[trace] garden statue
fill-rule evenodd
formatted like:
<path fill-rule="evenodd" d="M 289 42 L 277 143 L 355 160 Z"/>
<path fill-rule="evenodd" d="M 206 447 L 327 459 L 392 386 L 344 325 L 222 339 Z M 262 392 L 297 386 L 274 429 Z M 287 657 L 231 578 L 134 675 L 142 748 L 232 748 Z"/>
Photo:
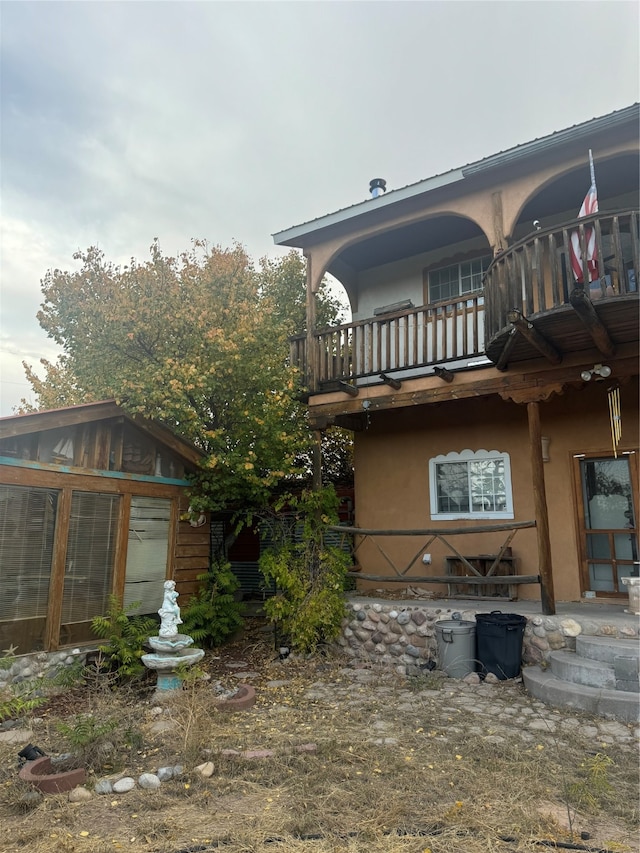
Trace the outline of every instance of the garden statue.
<path fill-rule="evenodd" d="M 161 625 L 159 631 L 159 637 L 173 637 L 178 634 L 178 630 L 177 626 L 182 623 L 180 616 L 180 609 L 177 603 L 178 594 L 175 590 L 175 581 L 171 580 L 167 580 L 164 584 L 164 600 L 158 612 L 161 618 Z"/>
<path fill-rule="evenodd" d="M 204 655 L 204 650 L 189 648 L 193 643 L 193 637 L 178 633 L 178 625 L 182 624 L 179 607 L 177 603 L 178 594 L 175 589 L 175 581 L 167 579 L 164 583 L 164 597 L 162 605 L 158 612 L 161 619 L 161 624 L 157 636 L 148 638 L 148 642 L 154 652 L 142 655 L 142 663 L 149 669 L 157 671 L 157 686 L 154 697 L 158 702 L 169 698 L 181 688 L 184 675 L 183 670 L 199 661 Z"/>

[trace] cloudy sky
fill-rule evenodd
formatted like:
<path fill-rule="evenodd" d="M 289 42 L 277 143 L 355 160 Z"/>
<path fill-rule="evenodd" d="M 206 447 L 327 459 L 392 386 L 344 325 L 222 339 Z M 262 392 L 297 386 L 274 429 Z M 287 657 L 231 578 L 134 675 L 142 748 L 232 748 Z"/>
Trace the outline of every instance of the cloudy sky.
<path fill-rule="evenodd" d="M 238 240 L 254 258 L 278 254 L 270 234 L 365 199 L 371 177 L 384 177 L 391 190 L 638 101 L 638 8 L 636 2 L 561 0 L 365 2 L 241 2 L 152 2 L 9 2 L 1 0 L 0 193 L 1 197 L 1 415 L 7 415 L 29 391 L 20 362 L 56 356 L 56 349 L 37 324 L 41 279 L 48 268 L 74 268 L 73 252 L 97 243 L 111 260 L 146 259 L 154 236 L 168 255 L 187 248 L 193 236 L 226 246 Z"/>

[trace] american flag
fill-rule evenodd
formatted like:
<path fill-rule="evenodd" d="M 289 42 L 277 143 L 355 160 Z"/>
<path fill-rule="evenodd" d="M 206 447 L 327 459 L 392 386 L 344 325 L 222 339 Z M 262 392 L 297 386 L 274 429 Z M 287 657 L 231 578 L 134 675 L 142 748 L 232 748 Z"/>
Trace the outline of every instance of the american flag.
<path fill-rule="evenodd" d="M 590 282 L 599 278 L 597 251 L 594 228 L 587 226 L 584 230 L 584 239 L 587 257 L 587 268 Z M 578 218 L 586 217 L 598 212 L 598 202 L 592 153 L 589 149 L 589 157 L 591 177 L 591 185 L 579 211 Z M 571 233 L 570 250 L 570 261 L 576 283 L 584 284 L 584 274 L 582 260 L 582 255 L 578 229 Z"/>

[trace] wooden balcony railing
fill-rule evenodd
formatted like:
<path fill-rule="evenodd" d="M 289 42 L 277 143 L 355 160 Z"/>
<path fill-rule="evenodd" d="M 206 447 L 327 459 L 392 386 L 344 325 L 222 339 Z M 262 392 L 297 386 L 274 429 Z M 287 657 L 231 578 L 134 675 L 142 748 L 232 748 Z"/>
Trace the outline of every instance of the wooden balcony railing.
<path fill-rule="evenodd" d="M 316 332 L 313 338 L 313 352 L 307 353 L 307 338 L 301 335 L 290 339 L 292 364 L 299 368 L 306 384 L 312 391 L 338 381 L 353 383 L 364 378 L 420 369 L 428 366 L 483 354 L 484 345 L 483 293 L 478 292 L 434 305 L 408 309 Z"/>
<path fill-rule="evenodd" d="M 640 267 L 639 255 L 638 210 L 626 210 L 613 213 L 603 213 L 537 231 L 523 239 L 495 258 L 487 271 L 484 281 L 485 307 L 485 337 L 488 345 L 496 336 L 509 331 L 511 326 L 510 316 L 516 312 L 529 319 L 570 304 L 570 296 L 576 285 L 570 262 L 571 233 L 578 232 L 584 268 L 583 281 L 588 282 L 586 266 L 586 244 L 588 228 L 594 230 L 600 278 L 583 286 L 586 294 L 594 302 L 637 292 Z"/>
<path fill-rule="evenodd" d="M 585 259 L 588 229 L 594 229 L 600 277 L 583 288 L 592 303 L 619 302 L 618 314 L 605 317 L 615 338 L 617 322 L 625 326 L 624 336 L 635 335 L 636 324 L 630 320 L 631 313 L 619 297 L 637 297 L 640 273 L 638 219 L 637 209 L 599 214 L 537 231 L 517 243 L 494 259 L 484 279 L 484 290 L 436 304 L 394 312 L 316 332 L 310 343 L 304 334 L 291 339 L 291 363 L 301 371 L 302 382 L 312 391 L 336 387 L 336 383 L 365 384 L 367 378 L 377 379 L 382 374 L 391 378 L 406 378 L 430 366 L 486 355 L 501 368 L 507 361 L 505 341 L 513 331 L 514 316 L 526 325 L 531 318 L 547 318 L 553 324 L 558 311 L 572 313 L 571 297 L 576 288 L 570 261 L 571 234 L 577 232 Z M 578 349 L 585 345 L 581 338 L 569 339 L 573 333 L 570 323 L 559 321 L 555 329 L 556 341 L 564 338 Z M 536 356 L 536 350 L 523 347 L 516 360 Z M 545 322 L 536 320 L 536 329 Z"/>

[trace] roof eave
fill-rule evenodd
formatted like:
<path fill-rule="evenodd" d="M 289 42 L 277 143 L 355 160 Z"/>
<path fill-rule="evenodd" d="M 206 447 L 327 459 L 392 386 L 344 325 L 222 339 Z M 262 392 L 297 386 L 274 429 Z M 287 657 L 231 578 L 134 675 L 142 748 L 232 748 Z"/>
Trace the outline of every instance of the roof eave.
<path fill-rule="evenodd" d="M 326 229 L 340 225 L 368 213 L 398 204 L 415 197 L 494 169 L 541 154 L 548 150 L 586 138 L 620 125 L 628 123 L 635 118 L 636 124 L 640 105 L 636 103 L 630 106 L 520 145 L 453 170 L 364 201 L 312 221 L 272 234 L 275 245 L 303 248 L 316 241 L 318 233 Z"/>

